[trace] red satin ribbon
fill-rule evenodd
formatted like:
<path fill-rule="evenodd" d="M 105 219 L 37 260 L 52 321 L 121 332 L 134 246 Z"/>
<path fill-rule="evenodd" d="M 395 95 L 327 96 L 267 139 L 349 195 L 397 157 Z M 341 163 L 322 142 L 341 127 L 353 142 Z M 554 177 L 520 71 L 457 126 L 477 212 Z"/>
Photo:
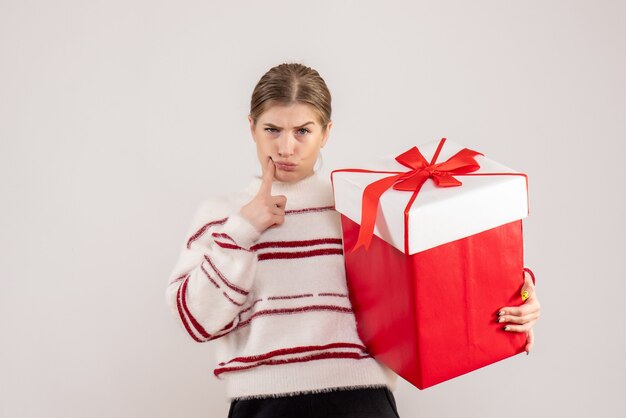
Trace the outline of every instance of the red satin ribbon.
<path fill-rule="evenodd" d="M 404 251 L 408 256 L 408 215 L 412 204 L 421 188 L 428 178 L 432 178 L 438 187 L 455 187 L 463 184 L 452 175 L 523 175 L 526 179 L 526 186 L 528 190 L 528 182 L 526 174 L 522 173 L 472 173 L 481 167 L 475 160 L 475 156 L 485 154 L 465 148 L 459 151 L 444 162 L 435 163 L 445 142 L 446 138 L 442 138 L 429 164 L 416 146 L 395 157 L 396 161 L 411 169 L 407 172 L 393 171 L 384 171 L 357 169 L 340 169 L 331 171 L 331 183 L 332 181 L 332 173 L 345 171 L 350 172 L 389 173 L 394 175 L 382 178 L 368 185 L 363 192 L 360 230 L 356 243 L 352 250 L 353 252 L 362 245 L 368 250 L 374 230 L 380 196 L 391 187 L 396 190 L 409 191 L 414 192 L 404 210 Z"/>

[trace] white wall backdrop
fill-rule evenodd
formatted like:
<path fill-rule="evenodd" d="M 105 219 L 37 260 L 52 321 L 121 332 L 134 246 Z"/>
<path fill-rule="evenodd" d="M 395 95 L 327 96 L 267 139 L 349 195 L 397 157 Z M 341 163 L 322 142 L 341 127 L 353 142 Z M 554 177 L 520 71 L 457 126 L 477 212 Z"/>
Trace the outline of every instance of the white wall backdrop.
<path fill-rule="evenodd" d="M 621 305 L 625 292 L 623 259 L 626 110 L 626 4 L 622 1 L 502 1 L 257 1 L 76 0 L 58 1 L 0 0 L 0 418 L 78 417 L 225 417 L 228 409 L 224 385 L 213 376 L 213 346 L 193 342 L 177 324 L 165 305 L 164 288 L 192 213 L 204 197 L 242 186 L 249 176 L 260 171 L 246 121 L 251 91 L 263 72 L 282 62 L 301 62 L 321 72 L 333 94 L 333 130 L 324 152 L 324 171 L 444 137 L 529 174 L 531 215 L 525 221 L 526 263 L 536 271 L 542 308 L 534 350 L 421 392 L 402 379 L 395 394 L 401 417 L 614 417 L 626 414 L 623 392 L 626 340 Z"/>

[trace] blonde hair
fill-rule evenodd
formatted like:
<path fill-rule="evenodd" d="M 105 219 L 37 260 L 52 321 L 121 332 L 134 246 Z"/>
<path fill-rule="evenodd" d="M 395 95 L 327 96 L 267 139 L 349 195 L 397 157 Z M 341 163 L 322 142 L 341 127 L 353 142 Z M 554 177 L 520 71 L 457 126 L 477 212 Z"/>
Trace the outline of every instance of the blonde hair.
<path fill-rule="evenodd" d="M 250 114 L 255 125 L 260 116 L 271 106 L 275 104 L 288 105 L 296 103 L 302 103 L 311 105 L 317 113 L 324 133 L 331 118 L 331 94 L 325 82 L 316 70 L 299 63 L 284 63 L 271 68 L 263 75 L 254 88 L 251 99 L 250 108 Z"/>

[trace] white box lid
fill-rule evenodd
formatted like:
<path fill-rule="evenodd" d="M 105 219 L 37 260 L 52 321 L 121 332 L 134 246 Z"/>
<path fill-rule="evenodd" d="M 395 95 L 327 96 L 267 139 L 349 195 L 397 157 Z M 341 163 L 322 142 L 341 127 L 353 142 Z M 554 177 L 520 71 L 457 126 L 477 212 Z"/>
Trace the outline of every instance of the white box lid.
<path fill-rule="evenodd" d="M 456 187 L 439 187 L 430 177 L 423 185 L 409 211 L 409 240 L 408 247 L 410 255 L 526 217 L 529 213 L 526 178 L 519 175 L 490 175 L 486 176 L 452 175 L 463 184 Z M 337 172 L 331 173 L 336 210 L 360 225 L 363 190 L 371 183 L 394 174 L 380 173 Z M 373 233 L 404 253 L 404 210 L 413 192 L 389 189 L 380 198 L 374 232 Z M 395 157 L 406 150 L 396 152 L 360 165 L 359 169 L 405 172 L 411 170 L 397 161 Z M 481 167 L 475 173 L 520 173 L 482 155 L 477 155 L 475 159 Z M 465 147 L 446 139 L 436 163 L 444 161 Z M 416 146 L 424 157 L 430 162 L 440 140 Z"/>

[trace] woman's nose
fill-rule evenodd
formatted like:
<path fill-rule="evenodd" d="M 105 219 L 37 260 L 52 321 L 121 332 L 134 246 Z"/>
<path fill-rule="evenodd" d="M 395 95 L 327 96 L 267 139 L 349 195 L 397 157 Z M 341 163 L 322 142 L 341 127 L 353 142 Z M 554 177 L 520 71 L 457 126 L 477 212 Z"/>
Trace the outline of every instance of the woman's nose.
<path fill-rule="evenodd" d="M 286 134 L 280 137 L 278 148 L 278 154 L 282 157 L 290 156 L 293 155 L 295 146 L 295 139 L 291 134 Z"/>

